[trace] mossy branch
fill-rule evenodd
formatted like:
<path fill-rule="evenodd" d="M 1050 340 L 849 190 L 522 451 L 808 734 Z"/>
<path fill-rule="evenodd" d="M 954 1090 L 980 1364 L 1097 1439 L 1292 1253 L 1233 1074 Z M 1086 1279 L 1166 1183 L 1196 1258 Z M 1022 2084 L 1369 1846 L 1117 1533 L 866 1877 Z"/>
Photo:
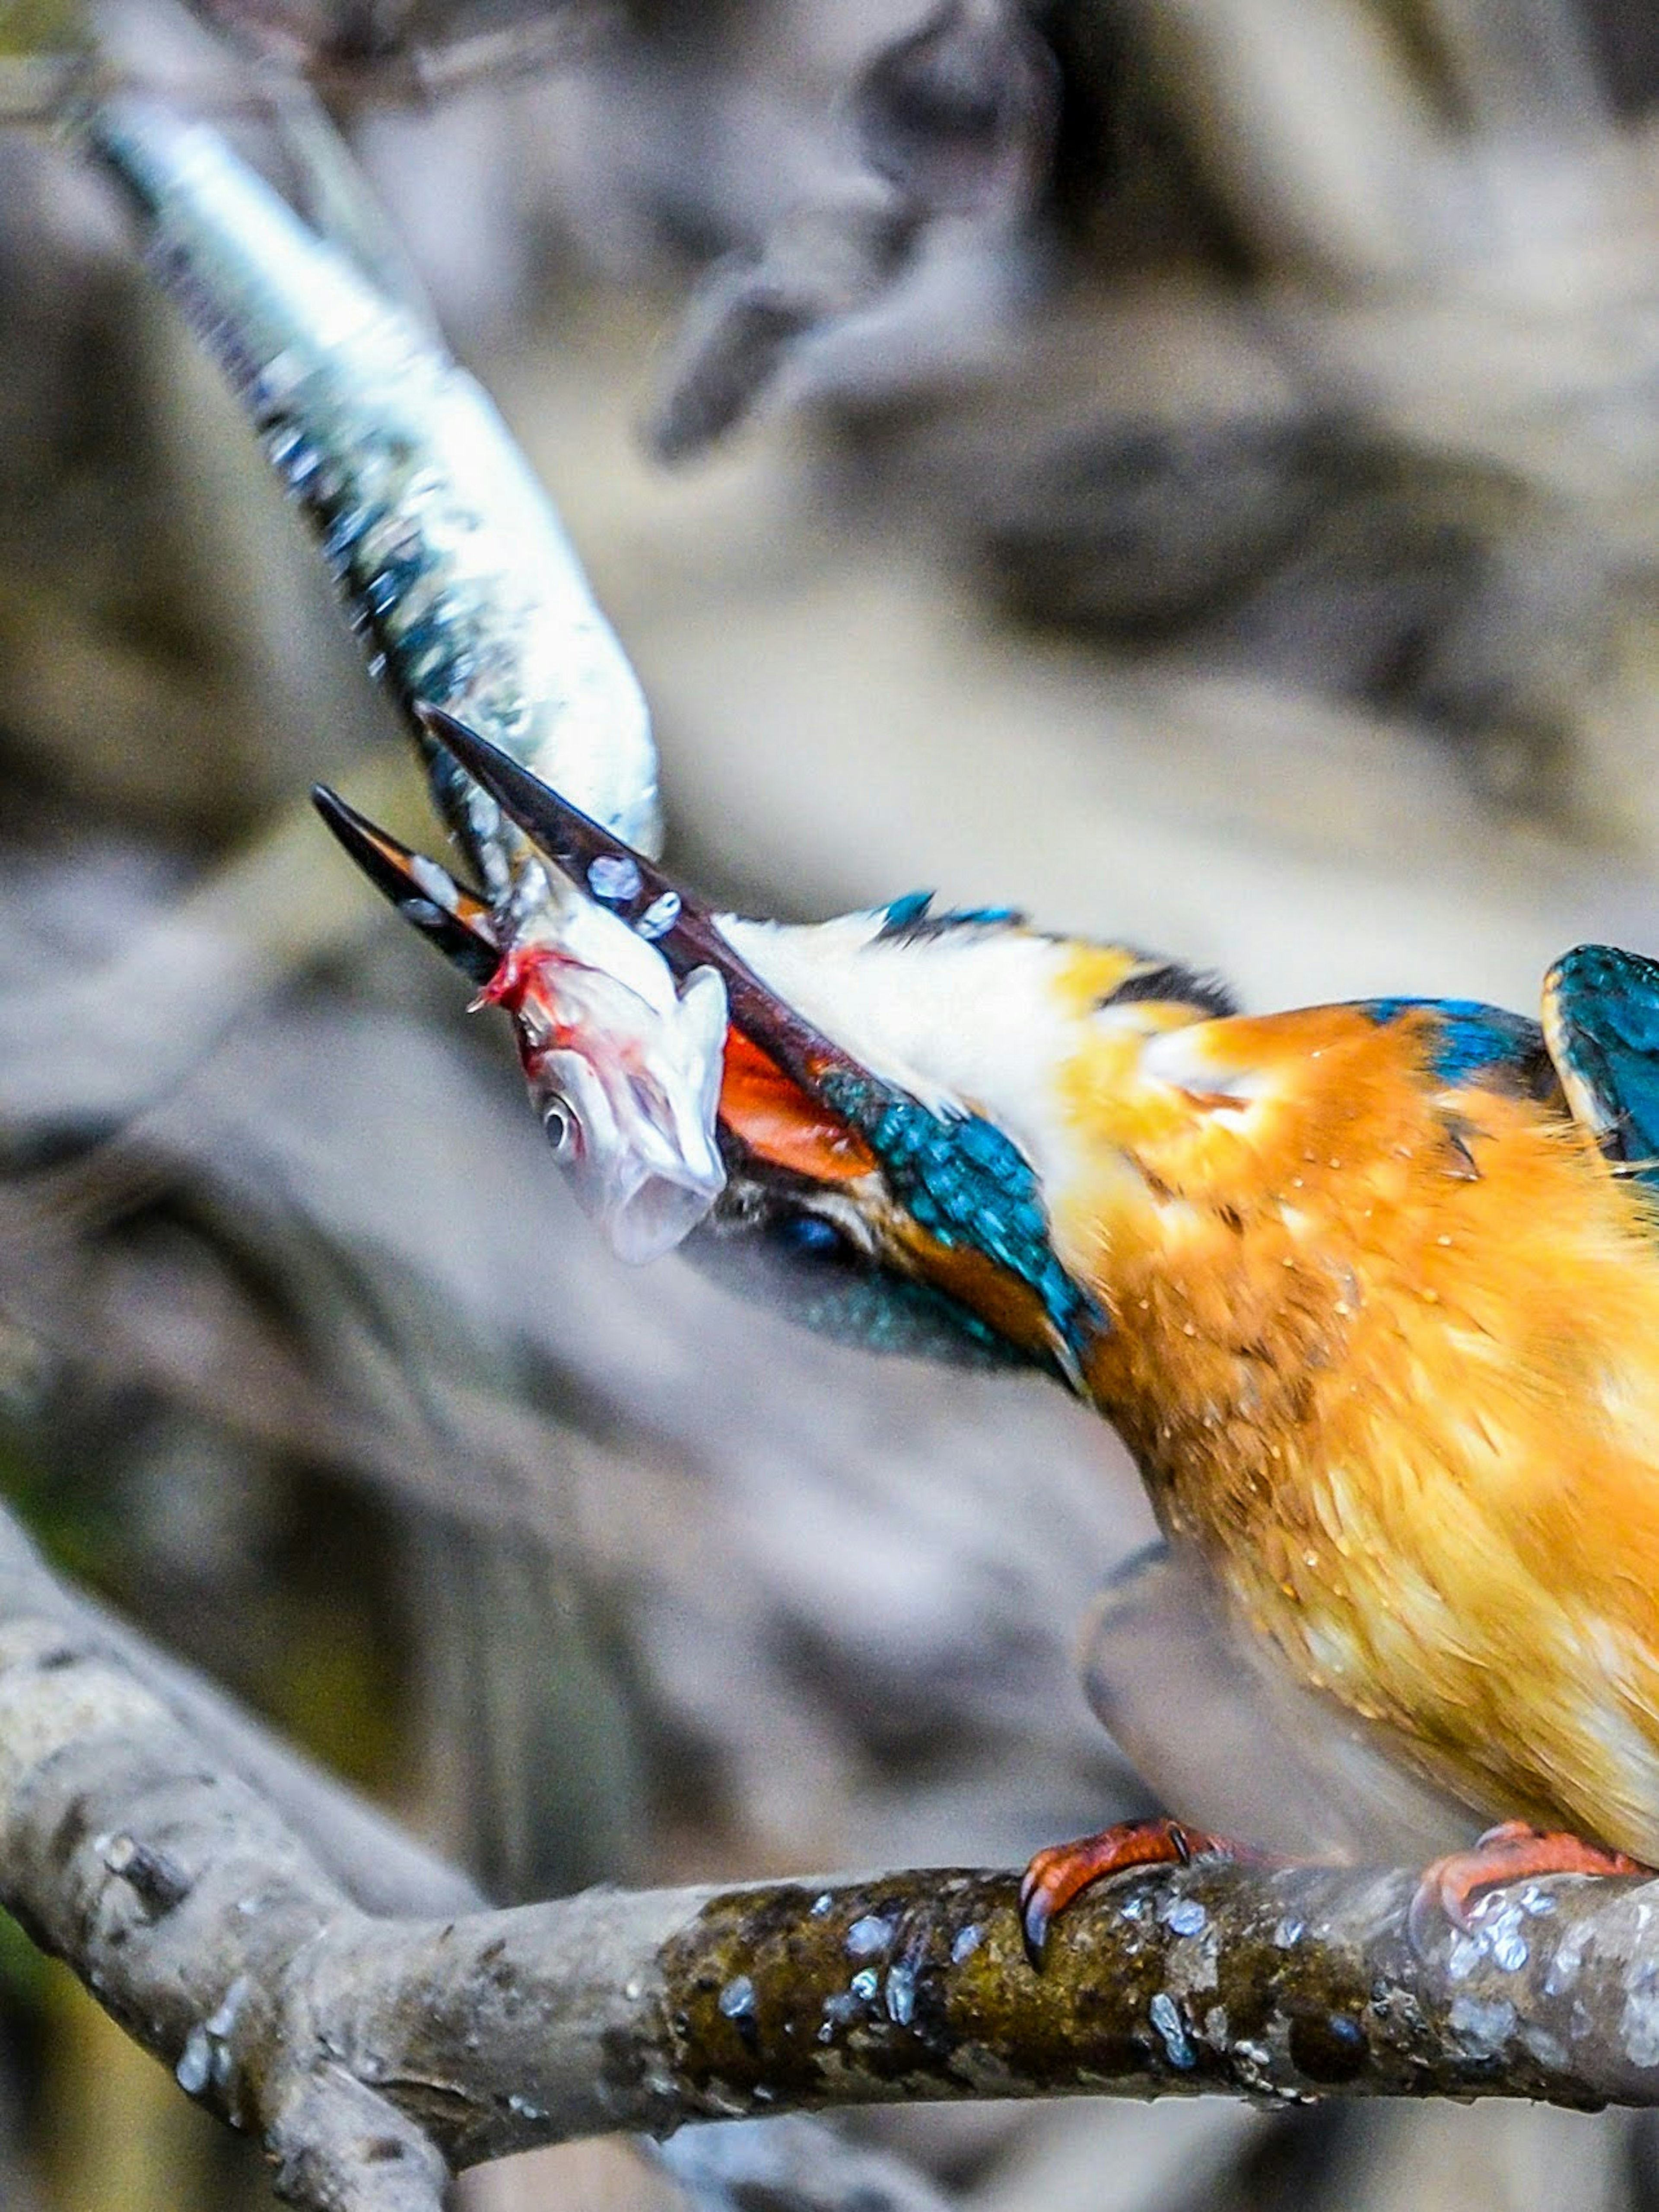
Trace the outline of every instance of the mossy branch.
<path fill-rule="evenodd" d="M 14 1529 L 0 1528 L 0 1894 L 27 1928 L 210 2110 L 264 2137 L 287 2196 L 319 2211 L 438 2212 L 447 2170 L 536 2145 L 623 2129 L 666 2134 L 687 2122 L 898 2100 L 1229 2092 L 1279 2100 L 1327 2095 L 1517 2095 L 1576 2106 L 1659 2102 L 1659 1960 L 1654 1891 L 1642 1883 L 1539 1882 L 1494 1901 L 1475 1936 L 1445 1935 L 1423 1958 L 1404 1933 L 1413 1874 L 1249 1869 L 1214 1863 L 1119 1881 L 1064 1916 L 1040 1977 L 1022 1955 L 1012 1874 L 925 1871 L 719 1891 L 604 1892 L 509 1911 L 471 1911 L 471 1890 L 54 1579 Z"/>

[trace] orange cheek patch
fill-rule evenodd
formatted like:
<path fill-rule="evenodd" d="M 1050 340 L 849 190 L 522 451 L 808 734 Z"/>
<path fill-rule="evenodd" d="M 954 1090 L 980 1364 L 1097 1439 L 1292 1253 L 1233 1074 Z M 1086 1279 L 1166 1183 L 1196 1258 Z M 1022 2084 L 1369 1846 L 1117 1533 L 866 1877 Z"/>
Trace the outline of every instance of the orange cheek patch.
<path fill-rule="evenodd" d="M 815 1101 L 741 1032 L 727 1029 L 720 1116 L 753 1152 L 772 1163 L 818 1182 L 852 1181 L 873 1172 L 876 1160 L 857 1133 Z"/>

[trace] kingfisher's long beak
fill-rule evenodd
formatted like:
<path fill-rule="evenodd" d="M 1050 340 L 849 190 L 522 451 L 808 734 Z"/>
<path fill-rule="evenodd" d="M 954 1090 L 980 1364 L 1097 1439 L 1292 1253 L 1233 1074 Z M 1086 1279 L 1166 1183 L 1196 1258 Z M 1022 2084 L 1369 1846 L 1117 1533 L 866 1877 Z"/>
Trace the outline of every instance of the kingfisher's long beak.
<path fill-rule="evenodd" d="M 809 1094 L 842 1117 L 856 1103 L 859 1120 L 904 1096 L 808 1023 L 757 975 L 722 934 L 708 907 L 669 878 L 656 865 L 574 805 L 505 752 L 436 707 L 422 706 L 416 709 L 428 736 L 452 754 L 526 836 L 568 876 L 655 945 L 676 974 L 684 976 L 699 967 L 712 967 L 725 980 L 731 1024 Z"/>
<path fill-rule="evenodd" d="M 500 966 L 501 956 L 489 905 L 434 860 L 413 851 L 364 817 L 327 786 L 318 784 L 311 794 L 318 812 L 341 845 L 381 894 L 477 986 L 488 985 Z"/>
<path fill-rule="evenodd" d="M 878 1183 L 846 1200 L 861 1220 L 878 1222 L 878 1250 L 974 1313 L 1009 1344 L 1049 1360 L 1080 1390 L 1087 1347 L 1109 1324 L 1089 1293 L 1070 1278 L 1048 1242 L 1034 1169 L 1012 1140 L 981 1115 L 942 1114 L 855 1059 L 781 997 L 733 947 L 707 905 L 505 753 L 439 708 L 416 709 L 431 743 L 447 750 L 547 860 L 603 908 L 659 950 L 671 972 L 684 981 L 710 969 L 723 979 L 728 1023 L 718 1107 L 721 1124 L 757 1164 L 788 1173 L 792 1191 Z M 331 829 L 386 896 L 471 974 L 496 966 L 495 929 L 482 901 L 325 793 L 317 801 Z"/>

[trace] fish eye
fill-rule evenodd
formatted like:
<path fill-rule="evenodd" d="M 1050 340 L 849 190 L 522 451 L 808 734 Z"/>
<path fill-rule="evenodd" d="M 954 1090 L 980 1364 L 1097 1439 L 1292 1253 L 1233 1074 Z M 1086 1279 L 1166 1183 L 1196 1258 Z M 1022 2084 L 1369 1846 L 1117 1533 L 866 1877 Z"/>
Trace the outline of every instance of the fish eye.
<path fill-rule="evenodd" d="M 549 1144 L 556 1157 L 563 1158 L 573 1149 L 576 1137 L 576 1127 L 574 1115 L 565 1102 L 556 1097 L 549 1102 L 543 1114 L 543 1125 Z"/>
<path fill-rule="evenodd" d="M 804 1212 L 784 1216 L 776 1223 L 775 1233 L 778 1242 L 788 1249 L 809 1257 L 830 1257 L 848 1250 L 847 1240 L 835 1225 L 817 1215 Z"/>

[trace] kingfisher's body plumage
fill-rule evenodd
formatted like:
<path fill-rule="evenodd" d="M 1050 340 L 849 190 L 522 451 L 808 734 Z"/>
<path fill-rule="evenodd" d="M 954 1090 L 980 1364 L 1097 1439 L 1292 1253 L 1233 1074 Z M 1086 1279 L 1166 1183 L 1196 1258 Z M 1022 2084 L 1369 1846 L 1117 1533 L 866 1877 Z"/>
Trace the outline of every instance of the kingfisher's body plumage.
<path fill-rule="evenodd" d="M 1390 1749 L 1483 1814 L 1576 1830 L 1647 1862 L 1659 1861 L 1659 1198 L 1600 1141 L 1620 1109 L 1603 1081 L 1577 1119 L 1537 1024 L 1463 1002 L 1373 1001 L 1254 1017 L 1218 1012 L 1215 988 L 1132 952 L 975 926 L 912 951 L 913 986 L 875 936 L 850 957 L 804 930 L 769 954 L 761 926 L 744 925 L 738 941 L 767 978 L 871 1065 L 1008 1130 L 1036 1168 L 1054 1255 L 1104 1318 L 1081 1358 L 1080 1386 L 1131 1446 L 1168 1534 L 1200 1547 L 1245 1620 L 1273 1639 L 1298 1677 L 1376 1729 Z M 939 1254 L 922 1271 L 986 1311 L 958 1258 Z M 1042 1334 L 1003 1299 L 994 1316 L 1004 1334 Z M 1599 1009 L 1581 990 L 1572 1003 L 1577 1045 Z M 1659 1024 L 1659 969 L 1642 976 Z M 892 1241 L 916 1263 L 909 1225 Z"/>
<path fill-rule="evenodd" d="M 1199 1543 L 1246 1619 L 1271 1636 L 1303 1679 L 1388 1731 L 1399 1747 L 1481 1812 L 1573 1827 L 1649 1862 L 1659 1858 L 1659 1213 L 1645 1183 L 1613 1171 L 1593 1137 L 1503 1060 L 1449 1086 L 1433 1071 L 1433 1015 L 1413 1011 L 1381 1023 L 1359 1009 L 1334 1006 L 1181 1031 L 1182 1080 L 1170 1096 L 1125 1093 L 1111 1053 L 1085 1053 L 1071 1069 L 1080 1124 L 1095 1133 L 1090 1166 L 1055 1203 L 1055 1240 L 1119 1321 L 1089 1367 L 1090 1392 L 1131 1443 L 1167 1528 Z"/>

